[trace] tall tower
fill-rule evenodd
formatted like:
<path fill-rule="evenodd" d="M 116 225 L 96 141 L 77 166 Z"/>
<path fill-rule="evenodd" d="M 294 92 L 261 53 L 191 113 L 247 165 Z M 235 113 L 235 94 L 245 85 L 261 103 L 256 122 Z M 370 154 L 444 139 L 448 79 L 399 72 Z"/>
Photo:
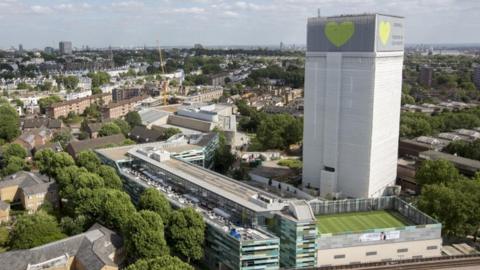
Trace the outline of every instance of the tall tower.
<path fill-rule="evenodd" d="M 59 50 L 60 54 L 72 54 L 72 42 L 68 41 L 60 41 L 59 44 Z"/>
<path fill-rule="evenodd" d="M 307 46 L 305 76 L 304 156 L 303 181 L 304 185 L 319 189 L 321 196 L 330 195 L 345 197 L 378 197 L 384 194 L 385 188 L 395 184 L 399 132 L 403 54 L 403 18 L 378 14 L 355 15 L 309 18 L 307 28 Z"/>

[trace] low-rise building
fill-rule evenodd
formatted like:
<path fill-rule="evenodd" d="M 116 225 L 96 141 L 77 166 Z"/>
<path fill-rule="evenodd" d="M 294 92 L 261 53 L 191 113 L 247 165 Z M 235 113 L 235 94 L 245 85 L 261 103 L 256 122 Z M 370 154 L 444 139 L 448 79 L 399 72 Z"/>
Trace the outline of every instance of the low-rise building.
<path fill-rule="evenodd" d="M 48 117 L 56 119 L 63 116 L 64 117 L 68 116 L 69 113 L 72 112 L 78 115 L 83 113 L 86 108 L 90 106 L 94 103 L 105 104 L 109 104 L 112 100 L 112 95 L 109 93 L 105 93 L 103 94 L 99 94 L 73 100 L 60 102 L 52 104 L 48 109 L 47 107 L 46 113 Z"/>
<path fill-rule="evenodd" d="M 207 81 L 209 85 L 218 86 L 224 86 L 225 84 L 225 80 L 228 78 L 230 78 L 230 74 L 227 72 L 223 72 L 221 73 L 215 74 L 208 76 L 208 80 Z"/>
<path fill-rule="evenodd" d="M 209 102 L 213 100 L 216 100 L 223 96 L 223 87 L 217 86 L 211 87 L 207 87 L 203 86 L 205 87 L 198 87 L 192 95 L 184 96 L 177 96 L 175 97 L 186 102 L 194 103 L 203 102 Z"/>
<path fill-rule="evenodd" d="M 462 157 L 438 151 L 429 150 L 420 153 L 418 157 L 422 160 L 445 160 L 449 161 L 458 169 L 460 173 L 470 177 L 475 176 L 476 172 L 480 171 L 480 161 Z"/>
<path fill-rule="evenodd" d="M 153 142 L 161 140 L 163 136 L 163 132 L 153 129 L 149 129 L 143 126 L 136 126 L 129 132 L 128 137 L 133 140 L 139 143 L 144 143 Z"/>
<path fill-rule="evenodd" d="M 421 258 L 436 257 L 440 256 L 442 244 L 441 229 L 442 225 L 438 222 L 397 197 L 383 197 L 379 198 L 357 199 L 334 201 L 311 201 L 310 204 L 317 218 L 317 224 L 319 231 L 316 242 L 317 248 L 318 267 L 374 262 Z"/>
<path fill-rule="evenodd" d="M 107 105 L 103 108 L 102 109 L 102 115 L 103 119 L 114 119 L 119 118 L 125 116 L 128 112 L 132 111 L 137 107 L 138 107 L 142 100 L 146 99 L 148 97 L 146 96 L 137 96 L 132 98 L 116 102 L 112 102 Z"/>
<path fill-rule="evenodd" d="M 37 247 L 30 249 L 9 251 L 0 254 L 0 270 L 43 270 L 47 269 L 52 270 L 117 270 L 122 263 L 125 257 L 125 252 L 123 246 L 123 240 L 120 235 L 98 224 L 94 224 L 89 230 L 83 233 Z"/>
<path fill-rule="evenodd" d="M 41 147 L 42 146 L 48 143 L 53 136 L 53 131 L 49 129 L 45 128 L 39 128 L 35 129 L 29 129 L 29 130 L 22 133 L 18 138 L 14 140 L 14 143 L 16 143 L 20 145 L 25 148 L 28 152 L 30 152 L 35 148 Z"/>
<path fill-rule="evenodd" d="M 60 130 L 63 126 L 63 125 L 62 121 L 58 119 L 40 118 L 28 118 L 30 119 L 25 119 L 23 122 L 22 128 L 25 132 L 26 131 L 33 129 L 44 128 L 55 130 Z"/>
<path fill-rule="evenodd" d="M 143 90 L 139 88 L 114 88 L 112 92 L 112 96 L 113 102 L 118 102 L 120 101 L 129 99 L 143 95 Z"/>
<path fill-rule="evenodd" d="M 125 137 L 121 134 L 116 134 L 116 135 L 94 138 L 96 139 L 90 139 L 78 141 L 72 141 L 67 145 L 66 150 L 71 156 L 75 158 L 77 154 L 83 151 L 89 150 L 93 150 L 99 148 L 105 147 L 109 145 L 121 145 L 125 141 Z"/>
<path fill-rule="evenodd" d="M 47 200 L 55 206 L 58 205 L 58 201 L 59 199 L 57 191 L 57 186 L 55 182 L 49 180 L 47 177 L 29 172 L 21 171 L 5 177 L 0 183 L 0 200 L 6 202 L 10 202 L 10 204 L 20 204 L 30 213 L 36 212 L 39 207 L 44 204 Z"/>

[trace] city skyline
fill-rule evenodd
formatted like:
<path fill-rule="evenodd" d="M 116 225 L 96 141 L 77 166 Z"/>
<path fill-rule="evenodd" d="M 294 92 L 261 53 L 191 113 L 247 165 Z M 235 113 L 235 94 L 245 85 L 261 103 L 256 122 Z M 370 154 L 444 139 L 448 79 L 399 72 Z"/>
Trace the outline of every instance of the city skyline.
<path fill-rule="evenodd" d="M 154 46 L 157 39 L 162 46 L 190 46 L 196 43 L 215 46 L 248 45 L 262 46 L 278 44 L 282 41 L 286 44 L 305 44 L 306 18 L 317 15 L 317 9 L 321 8 L 321 16 L 366 12 L 371 13 L 375 12 L 401 15 L 405 17 L 406 44 L 419 43 L 479 43 L 480 37 L 471 34 L 480 26 L 480 21 L 476 16 L 480 8 L 480 2 L 473 1 L 444 0 L 440 1 L 422 0 L 392 1 L 386 2 L 372 0 L 368 1 L 348 0 L 343 1 L 283 0 L 237 1 L 220 0 L 156 1 L 84 1 L 80 2 L 60 0 L 40 2 L 36 1 L 0 0 L 0 22 L 3 26 L 1 30 L 0 48 L 5 49 L 22 44 L 25 49 L 52 47 L 57 47 L 60 40 L 71 40 L 74 47 L 80 48 L 84 45 L 95 47 L 121 46 L 125 47 L 147 45 Z"/>

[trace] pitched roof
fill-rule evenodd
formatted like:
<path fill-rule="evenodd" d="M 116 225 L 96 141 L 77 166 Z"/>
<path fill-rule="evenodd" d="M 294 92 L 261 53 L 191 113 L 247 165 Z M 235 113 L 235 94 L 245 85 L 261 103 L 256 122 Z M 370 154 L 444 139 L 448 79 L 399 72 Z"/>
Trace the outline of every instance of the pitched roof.
<path fill-rule="evenodd" d="M 4 177 L 0 182 L 0 188 L 2 188 L 10 186 L 17 185 L 21 188 L 24 188 L 29 186 L 36 185 L 44 183 L 48 183 L 48 179 L 45 177 L 41 175 L 30 172 L 22 171 L 15 173 Z"/>
<path fill-rule="evenodd" d="M 94 224 L 87 232 L 31 249 L 6 252 L 0 254 L 0 270 L 25 269 L 33 269 L 31 270 L 43 269 L 47 266 L 62 266 L 66 264 L 65 256 L 69 257 L 73 256 L 77 260 L 84 266 L 86 270 L 100 270 L 106 266 L 118 267 L 117 263 L 110 259 L 110 255 L 114 253 L 123 246 L 123 240 L 118 234 L 98 224 Z"/>
<path fill-rule="evenodd" d="M 86 131 L 91 134 L 91 133 L 98 132 L 106 122 L 100 122 L 96 123 L 88 123 L 86 127 Z"/>
<path fill-rule="evenodd" d="M 70 155 L 75 156 L 80 152 L 86 150 L 91 150 L 105 146 L 109 144 L 118 144 L 122 143 L 125 139 L 125 137 L 121 134 L 117 134 L 115 135 L 101 137 L 93 139 L 89 139 L 80 141 L 73 141 L 69 143 L 67 147 L 67 151 Z"/>
<path fill-rule="evenodd" d="M 62 121 L 59 119 L 39 118 L 34 118 L 32 119 L 25 119 L 24 123 L 23 124 L 23 129 L 39 128 L 43 127 L 51 129 L 58 129 L 62 127 Z"/>
<path fill-rule="evenodd" d="M 151 129 L 149 129 L 143 126 L 135 126 L 129 134 L 130 138 L 136 141 L 145 142 L 152 142 L 160 140 L 163 134 L 163 132 L 157 130 Z"/>

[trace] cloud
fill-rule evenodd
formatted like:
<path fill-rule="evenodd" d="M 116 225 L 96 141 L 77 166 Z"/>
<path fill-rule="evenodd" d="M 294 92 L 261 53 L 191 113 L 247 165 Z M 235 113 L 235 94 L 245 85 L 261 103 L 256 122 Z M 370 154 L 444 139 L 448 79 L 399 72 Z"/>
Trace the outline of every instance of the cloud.
<path fill-rule="evenodd" d="M 183 14 L 201 14 L 205 13 L 206 10 L 204 8 L 196 7 L 192 7 L 190 8 L 175 8 L 172 10 L 171 11 L 172 13 Z"/>
<path fill-rule="evenodd" d="M 111 3 L 111 6 L 116 9 L 127 10 L 133 10 L 131 9 L 138 10 L 143 9 L 144 5 L 145 6 L 143 2 L 135 1 L 123 1 L 119 2 L 115 2 Z"/>
<path fill-rule="evenodd" d="M 240 16 L 239 14 L 233 11 L 224 11 L 223 14 L 224 15 L 222 16 L 229 17 L 235 18 Z"/>
<path fill-rule="evenodd" d="M 35 14 L 48 14 L 52 13 L 53 10 L 50 7 L 46 6 L 36 5 L 34 5 L 30 7 L 31 12 Z"/>
<path fill-rule="evenodd" d="M 76 44 L 88 44 L 92 46 L 131 44 L 154 44 L 156 40 L 151 37 L 157 35 L 168 36 L 165 44 L 184 45 L 199 42 L 206 44 L 276 44 L 280 42 L 301 44 L 305 43 L 305 26 L 308 17 L 316 16 L 317 8 L 321 8 L 321 16 L 371 12 L 377 12 L 405 16 L 406 36 L 407 43 L 452 42 L 480 42 L 480 36 L 470 34 L 478 32 L 480 8 L 480 0 L 293 0 L 101 0 L 0 0 L 0 37 L 0 48 L 21 42 L 25 44 L 39 44 L 38 47 L 51 46 L 53 41 L 69 38 Z"/>

